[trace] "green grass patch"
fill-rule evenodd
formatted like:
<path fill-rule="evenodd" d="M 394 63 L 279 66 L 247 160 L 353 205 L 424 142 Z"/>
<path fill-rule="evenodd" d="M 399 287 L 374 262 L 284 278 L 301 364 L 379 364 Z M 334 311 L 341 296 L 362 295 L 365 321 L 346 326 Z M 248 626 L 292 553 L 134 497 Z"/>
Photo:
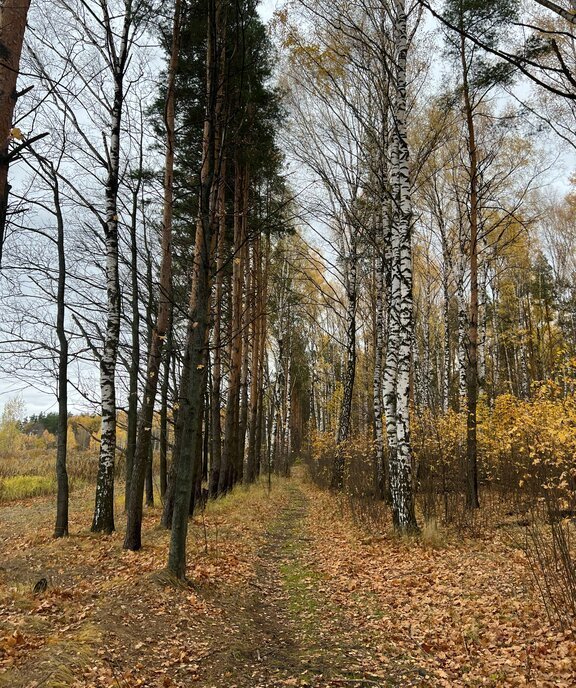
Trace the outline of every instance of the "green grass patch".
<path fill-rule="evenodd" d="M 294 615 L 300 618 L 300 622 L 313 622 L 317 612 L 319 604 L 316 590 L 316 586 L 321 577 L 317 572 L 303 566 L 298 561 L 282 564 L 280 568 L 283 584 L 289 595 L 289 611 Z"/>
<path fill-rule="evenodd" d="M 31 475 L 21 475 L 4 478 L 0 480 L 0 502 L 4 502 L 32 497 L 54 494 L 57 488 L 55 478 L 51 477 Z"/>

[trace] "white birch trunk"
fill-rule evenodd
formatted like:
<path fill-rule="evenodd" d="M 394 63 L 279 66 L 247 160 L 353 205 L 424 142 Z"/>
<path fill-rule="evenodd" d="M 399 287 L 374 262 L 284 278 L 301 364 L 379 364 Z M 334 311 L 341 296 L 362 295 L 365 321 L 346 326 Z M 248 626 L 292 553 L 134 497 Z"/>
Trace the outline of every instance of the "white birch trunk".
<path fill-rule="evenodd" d="M 450 298 L 448 284 L 448 274 L 445 263 L 443 281 L 443 308 L 444 330 L 443 353 L 443 368 L 442 391 L 442 409 L 443 413 L 447 413 L 449 408 L 450 379 L 451 366 L 450 319 L 449 307 L 450 305 Z"/>
<path fill-rule="evenodd" d="M 373 389 L 374 421 L 376 453 L 376 476 L 378 497 L 383 498 L 386 492 L 386 474 L 384 462 L 383 410 L 382 389 L 382 372 L 384 341 L 384 299 L 385 277 L 385 260 L 383 255 L 378 255 L 376 270 L 376 305 L 374 366 Z"/>
<path fill-rule="evenodd" d="M 387 326 L 386 355 L 383 379 L 383 397 L 388 445 L 388 452 L 389 480 L 396 464 L 397 441 L 396 422 L 397 413 L 396 402 L 396 388 L 398 353 L 400 284 L 397 266 L 399 261 L 399 252 L 398 233 L 393 226 L 396 215 L 394 205 L 398 196 L 398 144 L 396 136 L 392 136 L 390 150 L 390 182 L 392 201 L 386 209 L 389 219 L 384 228 L 384 245 L 385 263 L 387 267 L 386 282 L 387 312 Z"/>
<path fill-rule="evenodd" d="M 397 281 L 397 359 L 396 396 L 396 454 L 393 468 L 390 472 L 390 487 L 394 524 L 397 529 L 404 532 L 416 529 L 412 480 L 412 453 L 410 441 L 410 385 L 411 349 L 414 336 L 412 282 L 412 259 L 411 228 L 412 210 L 410 192 L 409 151 L 407 138 L 406 75 L 408 44 L 405 0 L 396 0 L 394 33 L 395 43 L 395 90 L 393 102 L 393 115 L 397 170 L 396 174 L 398 193 L 395 206 L 395 220 L 393 226 L 394 244 L 397 248 L 398 261 L 396 265 Z"/>
<path fill-rule="evenodd" d="M 123 80 L 128 54 L 129 31 L 132 19 L 129 3 L 125 9 L 125 16 L 122 35 L 118 54 L 111 50 L 112 67 L 114 75 L 114 97 L 111 114 L 108 159 L 108 174 L 105 191 L 106 201 L 106 226 L 105 233 L 107 300 L 107 318 L 105 334 L 104 348 L 100 363 L 101 407 L 102 413 L 100 453 L 92 531 L 109 533 L 114 530 L 114 469 L 116 445 L 116 408 L 115 377 L 120 331 L 120 300 L 118 238 L 118 211 L 117 207 L 120 163 L 120 139 L 121 121 L 124 96 Z M 112 28 L 108 27 L 111 42 L 113 40 Z"/>
<path fill-rule="evenodd" d="M 464 262 L 465 258 L 462 251 L 459 261 L 457 292 L 458 322 L 458 388 L 459 410 L 465 409 L 465 401 L 467 393 L 467 351 L 468 329 L 468 312 L 464 286 L 464 279 L 465 273 Z"/>

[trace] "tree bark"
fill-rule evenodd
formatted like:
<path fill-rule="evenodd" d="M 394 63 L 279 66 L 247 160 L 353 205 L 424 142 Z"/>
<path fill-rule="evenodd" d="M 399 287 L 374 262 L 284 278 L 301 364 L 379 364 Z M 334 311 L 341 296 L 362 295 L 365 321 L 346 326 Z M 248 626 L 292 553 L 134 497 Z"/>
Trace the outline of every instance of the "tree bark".
<path fill-rule="evenodd" d="M 147 466 L 151 463 L 150 454 L 154 410 L 159 374 L 162 358 L 162 349 L 170 323 L 172 290 L 172 221 L 175 130 L 175 83 L 179 52 L 180 30 L 180 0 L 176 0 L 174 7 L 173 29 L 171 53 L 168 71 L 168 79 L 165 109 L 166 141 L 163 220 L 162 227 L 162 255 L 160 273 L 160 286 L 158 315 L 156 325 L 153 329 L 148 360 L 144 393 L 128 503 L 127 523 L 124 544 L 124 549 L 137 550 L 141 547 L 142 502 Z"/>
<path fill-rule="evenodd" d="M 134 457 L 136 449 L 136 445 L 138 421 L 138 387 L 140 368 L 140 321 L 138 275 L 137 224 L 138 197 L 140 189 L 140 179 L 133 190 L 130 234 L 131 244 L 131 285 L 132 289 L 131 300 L 132 322 L 131 332 L 132 340 L 132 359 L 129 372 L 129 390 L 127 428 L 126 459 L 125 509 L 128 509 L 128 502 Z M 142 160 L 139 168 L 142 170 Z"/>
<path fill-rule="evenodd" d="M 243 202 L 244 198 L 243 189 L 244 170 L 239 161 L 236 161 L 234 196 L 234 233 L 232 291 L 232 314 L 230 348 L 230 369 L 225 421 L 225 427 L 221 469 L 218 492 L 223 495 L 230 490 L 238 478 L 240 405 L 240 386 L 241 382 L 243 341 L 242 328 L 242 293 L 243 289 L 244 257 L 243 245 L 245 241 L 243 215 L 244 211 Z"/>
<path fill-rule="evenodd" d="M 393 231 L 397 236 L 398 254 L 397 270 L 398 276 L 398 330 L 396 395 L 396 457 L 390 472 L 390 486 L 394 526 L 401 532 L 409 532 L 417 529 L 412 482 L 412 451 L 410 441 L 410 356 L 414 332 L 412 285 L 412 210 L 410 194 L 409 153 L 406 125 L 407 113 L 406 75 L 408 44 L 407 19 L 404 0 L 395 0 L 395 90 L 393 102 L 393 114 L 397 170 L 396 174 L 398 193 L 395 209 L 395 219 Z"/>
<path fill-rule="evenodd" d="M 65 326 L 66 257 L 64 239 L 64 220 L 61 209 L 58 178 L 53 170 L 52 178 L 55 209 L 57 224 L 58 277 L 57 292 L 57 309 L 56 330 L 59 343 L 58 386 L 58 428 L 56 466 L 57 484 L 57 507 L 54 537 L 62 537 L 68 535 L 69 486 L 67 468 L 67 443 L 68 397 L 67 393 L 68 377 L 68 343 Z"/>
<path fill-rule="evenodd" d="M 100 452 L 94 515 L 92 525 L 92 532 L 111 533 L 114 529 L 114 470 L 116 446 L 116 401 L 115 376 L 119 342 L 120 326 L 120 300 L 118 238 L 118 210 L 117 206 L 120 160 L 120 141 L 121 121 L 124 97 L 123 80 L 128 50 L 128 39 L 130 24 L 130 14 L 127 10 L 124 22 L 119 58 L 114 58 L 114 97 L 111 115 L 111 132 L 109 148 L 108 176 L 106 184 L 106 227 L 105 232 L 107 299 L 107 319 L 103 354 L 100 363 L 100 378 L 102 415 Z"/>
<path fill-rule="evenodd" d="M 160 472 L 160 497 L 163 502 L 167 489 L 169 437 L 168 397 L 170 386 L 170 377 L 171 363 L 173 355 L 172 351 L 173 341 L 172 316 L 172 308 L 171 310 L 166 343 L 164 350 L 164 357 L 162 378 L 161 393 L 160 430 L 159 464 Z"/>
<path fill-rule="evenodd" d="M 253 258 L 252 262 L 253 276 L 253 288 L 251 296 L 252 346 L 252 365 L 250 387 L 249 430 L 246 474 L 245 479 L 248 484 L 254 482 L 257 472 L 257 448 L 256 443 L 258 424 L 258 413 L 261 402 L 262 372 L 261 348 L 263 343 L 262 330 L 263 315 L 261 267 L 261 242 L 259 237 L 253 242 Z"/>
<path fill-rule="evenodd" d="M 468 81 L 468 68 L 465 47 L 465 38 L 461 35 L 460 40 L 462 71 L 463 69 L 463 92 L 468 141 L 470 188 L 470 242 L 469 246 L 470 260 L 470 298 L 468 340 L 467 397 L 467 480 L 466 501 L 468 508 L 479 508 L 477 457 L 477 408 L 478 386 L 478 316 L 479 312 L 478 299 L 478 217 L 479 213 L 478 194 L 478 153 L 476 144 L 474 118 Z"/>
<path fill-rule="evenodd" d="M 375 319 L 374 360 L 373 389 L 374 431 L 376 450 L 376 491 L 379 498 L 383 500 L 387 492 L 387 473 L 384 458 L 383 404 L 382 393 L 382 369 L 384 353 L 384 299 L 385 277 L 385 262 L 384 255 L 377 254 L 375 274 L 376 290 Z"/>
<path fill-rule="evenodd" d="M 180 389 L 181 399 L 178 416 L 179 433 L 181 437 L 177 453 L 174 457 L 175 472 L 172 526 L 167 568 L 170 573 L 178 579 L 184 579 L 186 570 L 186 543 L 190 503 L 196 470 L 201 458 L 195 452 L 202 429 L 202 406 L 206 381 L 206 351 L 210 317 L 210 285 L 213 259 L 212 254 L 214 235 L 215 199 L 219 182 L 215 181 L 216 124 L 217 114 L 216 104 L 218 89 L 218 43 L 221 12 L 220 0 L 210 0 L 209 7 L 207 49 L 207 88 L 208 100 L 203 135 L 203 150 L 200 180 L 199 214 L 196 229 L 195 248 L 188 323 L 183 371 L 183 378 L 188 383 Z"/>
<path fill-rule="evenodd" d="M 250 357 L 250 311 L 249 304 L 252 287 L 252 275 L 250 265 L 250 246 L 248 228 L 248 216 L 250 180 L 248 169 L 246 169 L 243 181 L 243 201 L 242 206 L 243 210 L 242 217 L 243 229 L 242 233 L 243 239 L 242 254 L 243 288 L 244 298 L 241 317 L 242 357 L 239 398 L 238 435 L 237 481 L 242 482 L 244 478 L 244 468 L 247 426 L 248 422 L 248 388 Z"/>
<path fill-rule="evenodd" d="M 346 276 L 347 307 L 346 314 L 346 361 L 343 384 L 343 396 L 338 427 L 336 456 L 334 462 L 332 478 L 332 489 L 343 489 L 345 466 L 343 451 L 343 445 L 349 437 L 351 430 L 351 424 L 353 393 L 356 369 L 356 321 L 357 299 L 357 246 L 356 231 L 355 227 L 350 227 L 349 238 L 349 254 L 346 261 L 347 265 Z"/>
<path fill-rule="evenodd" d="M 0 266 L 1 262 L 9 192 L 8 176 L 9 164 L 9 145 L 12 138 L 11 133 L 12 129 L 14 109 L 18 96 L 16 88 L 20 65 L 20 60 L 30 0 L 4 0 L 0 8 Z"/>
<path fill-rule="evenodd" d="M 222 461 L 221 389 L 222 385 L 222 314 L 223 280 L 224 257 L 226 233 L 226 206 L 225 163 L 223 159 L 218 195 L 218 218 L 219 226 L 214 294 L 214 321 L 212 345 L 214 352 L 212 371 L 211 421 L 212 425 L 211 450 L 211 461 L 209 479 L 209 496 L 215 499 L 218 495 Z"/>

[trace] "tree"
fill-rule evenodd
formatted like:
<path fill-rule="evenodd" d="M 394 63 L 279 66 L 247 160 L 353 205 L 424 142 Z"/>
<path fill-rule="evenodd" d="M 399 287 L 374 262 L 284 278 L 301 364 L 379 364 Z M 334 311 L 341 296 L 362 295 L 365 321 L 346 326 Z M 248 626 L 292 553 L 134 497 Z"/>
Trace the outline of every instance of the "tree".
<path fill-rule="evenodd" d="M 134 550 L 141 549 L 142 506 L 144 483 L 151 441 L 151 435 L 157 388 L 162 358 L 162 348 L 166 338 L 171 316 L 172 280 L 172 220 L 175 131 L 175 82 L 178 63 L 181 19 L 181 1 L 175 0 L 170 60 L 168 68 L 165 113 L 166 137 L 166 152 L 164 178 L 164 205 L 162 227 L 162 259 L 160 271 L 160 288 L 158 314 L 155 326 L 152 333 L 140 419 L 137 443 L 129 488 L 127 524 L 124 548 Z"/>
<path fill-rule="evenodd" d="M 21 146 L 18 146 L 16 151 L 9 151 L 10 143 L 21 139 L 21 135 L 18 129 L 13 129 L 13 117 L 15 104 L 20 94 L 15 90 L 20 67 L 20 60 L 30 0 L 5 0 L 0 9 L 0 266 L 2 261 L 2 251 L 10 187 L 8 183 L 8 172 L 10 160 L 14 158 Z"/>
<path fill-rule="evenodd" d="M 191 282 L 189 310 L 185 349 L 179 395 L 178 417 L 176 430 L 177 436 L 173 457 L 175 469 L 173 487 L 174 495 L 171 536 L 167 567 L 169 573 L 178 579 L 184 579 L 186 570 L 186 542 L 188 518 L 191 498 L 200 458 L 197 453 L 202 430 L 203 401 L 206 382 L 207 344 L 209 329 L 211 278 L 213 270 L 214 240 L 217 236 L 215 223 L 214 204 L 218 186 L 219 152 L 217 145 L 220 119 L 217 109 L 218 91 L 222 84 L 219 57 L 222 46 L 222 14 L 223 6 L 220 0 L 210 0 L 208 9 L 209 13 L 206 58 L 206 90 L 207 94 L 206 115 L 203 136 L 203 150 L 200 180 L 199 210 L 196 226 L 194 261 Z"/>

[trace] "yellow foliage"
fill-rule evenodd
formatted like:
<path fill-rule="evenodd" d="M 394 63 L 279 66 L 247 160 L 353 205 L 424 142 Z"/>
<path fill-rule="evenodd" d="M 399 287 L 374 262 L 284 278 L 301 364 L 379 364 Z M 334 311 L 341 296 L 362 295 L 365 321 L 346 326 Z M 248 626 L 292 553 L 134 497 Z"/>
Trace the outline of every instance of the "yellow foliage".
<path fill-rule="evenodd" d="M 549 381 L 536 388 L 532 399 L 522 400 L 510 394 L 499 395 L 491 410 L 482 401 L 478 407 L 478 423 L 477 428 L 480 480 L 509 489 L 520 489 L 536 498 L 553 490 L 556 500 L 567 501 L 576 484 L 576 394 L 563 396 L 559 385 Z M 413 416 L 413 445 L 417 460 L 424 465 L 428 474 L 434 476 L 446 471 L 452 481 L 454 475 L 462 475 L 466 450 L 466 414 L 452 411 L 435 418 L 428 410 Z"/>

